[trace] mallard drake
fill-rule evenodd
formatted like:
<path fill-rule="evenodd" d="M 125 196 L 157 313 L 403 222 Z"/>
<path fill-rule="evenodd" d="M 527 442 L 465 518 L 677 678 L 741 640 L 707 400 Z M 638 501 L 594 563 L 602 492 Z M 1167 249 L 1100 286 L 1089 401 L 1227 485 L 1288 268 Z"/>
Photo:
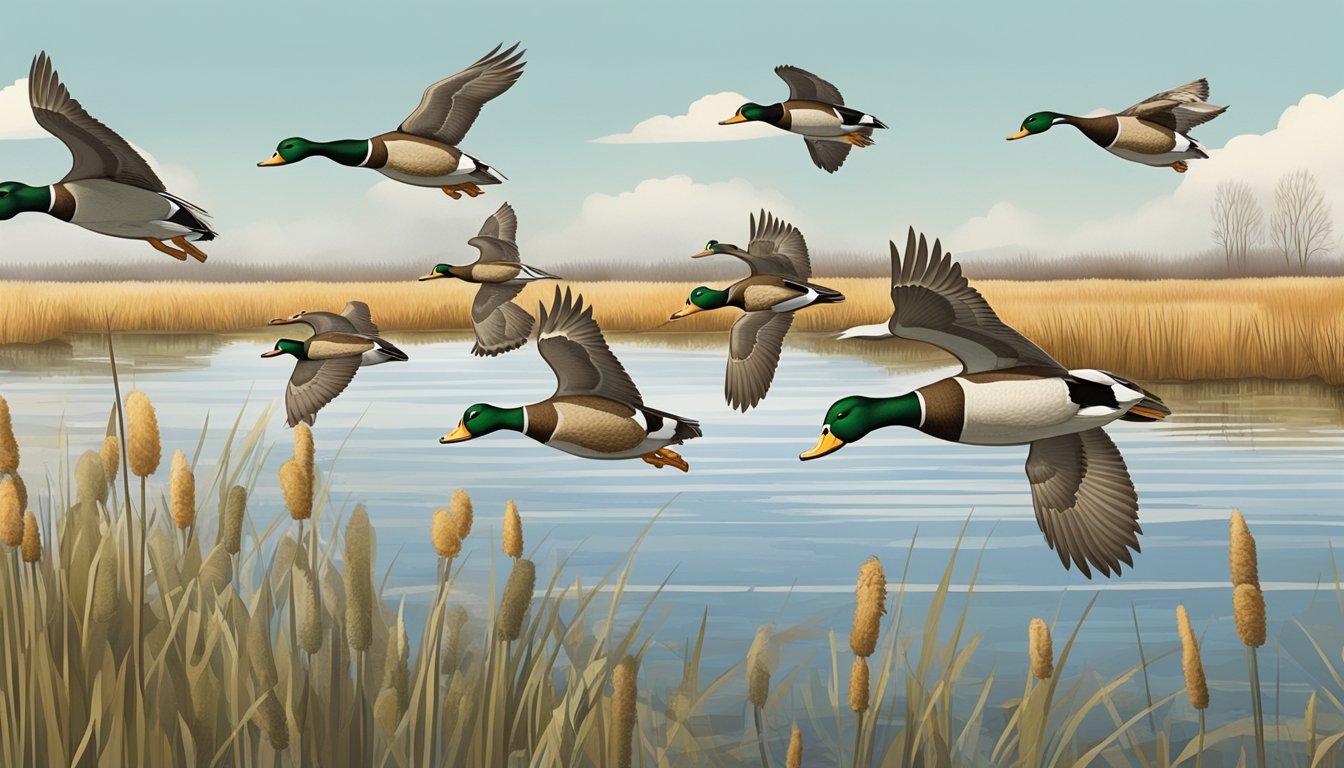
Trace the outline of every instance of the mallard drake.
<path fill-rule="evenodd" d="M 1055 125 L 1066 124 L 1074 126 L 1097 145 L 1116 156 L 1129 161 L 1156 167 L 1169 167 L 1182 174 L 1188 169 L 1187 160 L 1208 158 L 1207 153 L 1189 133 L 1191 129 L 1220 115 L 1229 107 L 1208 104 L 1209 86 L 1206 79 L 1200 79 L 1172 89 L 1158 93 L 1118 113 L 1091 117 L 1080 117 L 1048 111 L 1033 113 L 1024 120 L 1019 131 L 1006 139 L 1013 140 L 1045 132 Z"/>
<path fill-rule="evenodd" d="M 638 389 L 609 347 L 582 296 L 572 298 L 568 288 L 562 293 L 558 287 L 549 312 L 541 306 L 537 335 L 537 349 L 554 372 L 558 383 L 555 394 L 539 403 L 509 408 L 480 403 L 467 407 L 456 429 L 439 440 L 446 444 L 471 440 L 501 430 L 517 431 L 545 445 L 582 458 L 609 460 L 639 458 L 658 469 L 670 465 L 686 473 L 690 465 L 669 447 L 703 435 L 698 422 L 645 406 Z"/>
<path fill-rule="evenodd" d="M 460 199 L 462 192 L 473 198 L 483 193 L 479 186 L 503 183 L 505 178 L 489 166 L 457 148 L 486 103 L 511 88 L 521 75 L 525 63 L 520 60 L 525 51 L 516 51 L 516 44 L 500 53 L 498 46 L 466 69 L 428 87 L 419 105 L 396 130 L 363 140 L 314 141 L 299 137 L 286 138 L 279 143 L 272 157 L 257 164 L 264 167 L 295 163 L 313 156 L 325 157 L 343 165 L 373 169 L 396 181 L 415 186 L 439 188 L 453 199 Z"/>
<path fill-rule="evenodd" d="M 794 66 L 779 66 L 773 71 L 789 85 L 790 95 L 786 101 L 763 106 L 752 102 L 744 103 L 732 117 L 719 123 L 725 125 L 754 121 L 767 123 L 783 130 L 803 136 L 814 165 L 832 174 L 841 167 L 852 147 L 866 147 L 874 143 L 871 137 L 873 130 L 888 127 L 874 116 L 845 107 L 843 97 L 834 85 L 810 72 Z"/>
<path fill-rule="evenodd" d="M 340 314 L 322 311 L 300 311 L 288 317 L 271 319 L 268 325 L 306 324 L 315 336 L 330 333 L 352 334 L 380 339 L 380 343 L 361 356 L 361 368 L 388 362 L 409 360 L 404 352 L 385 340 L 381 340 L 379 328 L 372 320 L 368 305 L 360 301 L 350 301 Z"/>
<path fill-rule="evenodd" d="M 721 290 L 701 286 L 692 290 L 683 308 L 670 316 L 673 320 L 703 311 L 733 306 L 743 311 L 731 327 L 729 338 L 729 356 L 725 378 L 725 397 L 729 405 L 744 412 L 758 404 L 769 391 L 778 363 L 784 338 L 791 326 L 794 312 L 813 304 L 836 303 L 845 300 L 840 292 L 807 281 L 811 274 L 810 260 L 804 236 L 794 227 L 762 209 L 759 220 L 754 214 L 750 218 L 750 241 L 746 251 L 735 245 L 712 240 L 693 259 L 722 253 L 736 257 L 748 265 L 751 275 Z"/>
<path fill-rule="evenodd" d="M 840 338 L 903 338 L 933 344 L 953 354 L 963 365 L 962 373 L 895 397 L 846 396 L 828 409 L 817 445 L 799 456 L 803 461 L 826 456 L 884 426 L 906 426 L 947 441 L 976 445 L 1031 445 L 1026 464 L 1037 521 L 1048 545 L 1057 552 L 1066 570 L 1072 562 L 1090 579 L 1092 566 L 1107 576 L 1120 573 L 1120 562 L 1133 567 L 1130 551 L 1140 551 L 1137 495 L 1123 458 L 1102 427 L 1115 420 L 1151 422 L 1171 413 L 1158 396 L 1115 374 L 1091 369 L 1067 370 L 1034 343 L 1004 323 L 962 275 L 960 267 L 935 239 L 932 249 L 910 229 L 904 255 L 891 243 L 893 313 L 888 323 L 849 329 Z"/>
<path fill-rule="evenodd" d="M 343 392 L 361 366 L 377 363 L 365 362 L 370 353 L 380 354 L 388 358 L 377 362 L 408 360 L 407 355 L 393 345 L 378 337 L 352 333 L 330 331 L 317 333 L 305 340 L 283 338 L 277 341 L 273 349 L 261 354 L 263 358 L 292 355 L 297 361 L 286 390 L 287 423 L 291 428 L 301 422 L 311 425 L 315 423 L 316 413 Z"/>
<path fill-rule="evenodd" d="M 477 261 L 464 265 L 437 264 L 432 272 L 418 279 L 422 281 L 445 278 L 453 278 L 480 285 L 473 302 L 471 312 L 475 341 L 471 353 L 480 356 L 494 356 L 523 346 L 531 334 L 534 323 L 532 316 L 511 301 L 529 281 L 561 278 L 521 263 L 516 240 L 517 220 L 513 208 L 506 202 L 485 221 L 478 235 L 466 242 L 480 251 Z"/>
<path fill-rule="evenodd" d="M 39 212 L 110 237 L 144 240 L 157 250 L 183 261 L 190 256 L 203 263 L 207 257 L 193 242 L 213 240 L 217 235 L 202 218 L 207 215 L 202 209 L 170 193 L 148 163 L 125 139 L 88 114 L 62 83 L 49 58 L 43 51 L 32 62 L 29 78 L 30 107 L 38 124 L 64 143 L 73 155 L 72 169 L 56 184 L 34 187 L 18 182 L 0 182 L 0 220 L 7 220 L 22 212 Z"/>

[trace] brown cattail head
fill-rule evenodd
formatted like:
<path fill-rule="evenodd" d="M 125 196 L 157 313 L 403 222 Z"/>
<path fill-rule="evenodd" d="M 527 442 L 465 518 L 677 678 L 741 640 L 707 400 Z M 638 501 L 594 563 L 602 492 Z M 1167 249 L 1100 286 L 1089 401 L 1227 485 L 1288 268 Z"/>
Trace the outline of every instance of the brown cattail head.
<path fill-rule="evenodd" d="M 15 481 L 13 477 L 0 481 L 0 542 L 12 547 L 20 546 L 23 536 L 23 519 L 20 495 Z"/>
<path fill-rule="evenodd" d="M 100 551 L 93 581 L 91 617 L 94 622 L 101 624 L 107 623 L 117 614 L 118 604 L 118 573 L 116 540 L 110 537 L 102 540 L 99 546 Z"/>
<path fill-rule="evenodd" d="M 854 661 L 851 670 L 849 693 L 849 705 L 852 711 L 859 713 L 865 712 L 869 706 L 870 671 L 865 657 L 857 656 Z"/>
<path fill-rule="evenodd" d="M 856 588 L 856 606 L 850 638 L 851 649 L 856 656 L 867 657 L 874 653 L 879 635 L 882 617 L 885 613 L 885 604 L 887 593 L 885 575 L 880 561 L 875 557 L 870 557 L 861 565 Z"/>
<path fill-rule="evenodd" d="M 497 619 L 497 631 L 501 640 L 514 641 L 520 637 L 525 615 L 530 605 L 535 587 L 536 572 L 534 562 L 526 559 L 515 560 L 504 590 Z"/>
<path fill-rule="evenodd" d="M 345 533 L 344 560 L 345 568 L 344 575 L 346 598 L 346 631 L 350 647 L 358 652 L 367 650 L 372 640 L 373 591 L 372 576 L 372 531 L 367 512 L 363 505 L 359 504 L 351 514 Z"/>
<path fill-rule="evenodd" d="M 136 390 L 127 395 L 125 406 L 127 426 L 127 442 L 128 460 L 132 474 L 142 478 L 152 475 L 157 469 L 161 460 L 160 432 L 155 411 L 149 397 L 143 392 Z"/>
<path fill-rule="evenodd" d="M 458 535 L 456 527 L 449 512 L 443 509 L 438 509 L 432 514 L 431 535 L 431 541 L 437 553 L 440 558 L 455 558 L 461 553 L 461 540 Z"/>
<path fill-rule="evenodd" d="M 282 464 L 279 471 L 280 484 L 287 509 L 294 520 L 306 520 L 311 518 L 312 510 L 313 486 L 312 477 L 296 459 L 289 459 Z"/>
<path fill-rule="evenodd" d="M 1029 652 L 1031 672 L 1034 677 L 1041 680 L 1049 679 L 1053 673 L 1053 647 L 1051 634 L 1049 626 L 1041 618 L 1033 618 L 1029 625 Z"/>
<path fill-rule="evenodd" d="M 7 401 L 0 396 L 0 473 L 16 473 L 19 466 L 20 458 L 19 449 L 13 433 L 11 414 Z"/>
<path fill-rule="evenodd" d="M 85 451 L 78 459 L 75 468 L 76 499 L 79 504 L 103 502 L 107 501 L 108 483 L 105 477 L 99 455 L 92 451 Z"/>
<path fill-rule="evenodd" d="M 800 730 L 796 723 L 792 727 L 790 738 L 786 754 L 786 768 L 801 768 L 802 764 L 802 735 Z"/>
<path fill-rule="evenodd" d="M 1237 631 L 1243 644 L 1250 647 L 1260 647 L 1266 642 L 1266 609 L 1264 597 L 1259 587 L 1252 584 L 1241 584 L 1235 587 L 1233 599 L 1234 617 Z"/>
<path fill-rule="evenodd" d="M 109 434 L 104 440 L 99 452 L 99 457 L 105 477 L 105 482 L 110 485 L 115 483 L 120 471 L 120 447 L 117 437 Z"/>
<path fill-rule="evenodd" d="M 234 485 L 230 488 L 226 498 L 224 513 L 219 525 L 217 536 L 217 546 L 221 546 L 229 555 L 237 555 L 240 551 L 243 526 L 247 502 L 247 493 L 243 487 Z"/>
<path fill-rule="evenodd" d="M 502 550 L 508 556 L 516 559 L 522 557 L 523 549 L 523 536 L 521 519 L 516 504 L 512 498 L 506 504 L 505 514 L 502 531 Z"/>
<path fill-rule="evenodd" d="M 293 456 L 294 460 L 311 471 L 315 463 L 315 451 L 314 440 L 311 429 L 306 423 L 298 423 L 293 430 Z"/>
<path fill-rule="evenodd" d="M 273 748 L 277 751 L 284 751 L 289 744 L 289 735 L 286 716 L 283 705 L 279 701 L 273 691 L 267 691 L 255 714 L 254 719 L 266 734 Z"/>
<path fill-rule="evenodd" d="M 456 527 L 459 539 L 465 540 L 471 531 L 473 520 L 473 506 L 469 494 L 463 489 L 458 489 L 453 494 L 450 501 L 450 509 L 453 522 Z"/>
<path fill-rule="evenodd" d="M 773 636 L 773 625 L 761 625 L 757 630 L 747 655 L 746 670 L 749 702 L 756 708 L 765 708 L 768 699 L 771 677 L 778 664 L 778 644 Z"/>
<path fill-rule="evenodd" d="M 613 748 L 618 768 L 630 768 L 633 764 L 633 736 L 637 715 L 637 678 L 638 668 L 637 661 L 631 656 L 627 655 L 615 668 L 612 673 L 613 694 L 611 700 L 611 713 Z"/>
<path fill-rule="evenodd" d="M 1209 693 L 1196 638 L 1186 608 L 1182 605 L 1178 605 L 1176 610 L 1177 626 L 1182 648 L 1182 666 L 1187 691 L 1192 705 L 1195 709 L 1202 710 L 1207 708 L 1209 703 Z"/>
<path fill-rule="evenodd" d="M 321 606 L 315 580 L 305 558 L 296 559 L 292 577 L 297 605 L 298 621 L 297 641 L 301 649 L 310 654 L 315 654 L 321 649 L 323 634 Z"/>
<path fill-rule="evenodd" d="M 177 450 L 173 457 L 170 476 L 170 510 L 175 526 L 182 531 L 192 526 L 195 519 L 195 480 L 193 472 L 187 461 L 186 456 L 181 450 Z"/>
<path fill-rule="evenodd" d="M 1259 586 L 1258 573 L 1258 564 L 1255 541 L 1240 511 L 1235 509 L 1231 512 L 1230 527 L 1229 554 L 1231 579 L 1234 586 L 1245 584 Z"/>
<path fill-rule="evenodd" d="M 25 562 L 33 563 L 40 560 L 42 551 L 41 542 L 41 536 L 36 517 L 31 510 L 26 512 L 23 522 L 23 529 L 21 543 L 21 549 L 22 557 Z"/>

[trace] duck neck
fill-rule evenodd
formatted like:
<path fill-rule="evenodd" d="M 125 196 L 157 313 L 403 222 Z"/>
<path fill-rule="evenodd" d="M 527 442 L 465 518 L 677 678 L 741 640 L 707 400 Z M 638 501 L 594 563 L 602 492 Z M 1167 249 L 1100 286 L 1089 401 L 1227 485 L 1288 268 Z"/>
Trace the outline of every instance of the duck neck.
<path fill-rule="evenodd" d="M 346 166 L 357 167 L 362 166 L 370 157 L 371 142 L 367 140 L 338 140 L 327 142 L 313 142 L 311 153 L 316 155 L 324 157 Z"/>
<path fill-rule="evenodd" d="M 912 392 L 898 396 L 876 399 L 873 411 L 877 426 L 882 427 L 898 426 L 918 429 L 922 426 L 924 419 L 923 403 L 918 393 Z"/>
<path fill-rule="evenodd" d="M 497 412 L 495 429 L 503 429 L 522 433 L 526 431 L 527 419 L 525 406 L 514 408 L 500 408 Z"/>

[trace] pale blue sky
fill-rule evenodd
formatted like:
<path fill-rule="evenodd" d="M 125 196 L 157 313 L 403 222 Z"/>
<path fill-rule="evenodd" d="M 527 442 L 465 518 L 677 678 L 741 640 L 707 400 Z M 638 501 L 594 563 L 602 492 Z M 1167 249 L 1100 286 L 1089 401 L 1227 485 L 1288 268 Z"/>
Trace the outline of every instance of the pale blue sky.
<path fill-rule="evenodd" d="M 1065 130 L 1011 145 L 1003 140 L 1029 112 L 1045 108 L 1081 114 L 1098 107 L 1121 108 L 1154 92 L 1204 75 L 1212 82 L 1212 101 L 1233 107 L 1196 134 L 1214 148 L 1233 135 L 1265 132 L 1306 93 L 1334 94 L 1344 86 L 1338 51 L 1344 20 L 1343 3 L 1132 2 L 1105 5 L 1047 1 L 1012 3 L 852 2 L 828 11 L 814 2 L 540 3 L 456 3 L 403 1 L 395 3 L 32 3 L 8 6 L 0 36 L 0 86 L 25 76 L 33 53 L 45 48 L 76 97 L 95 115 L 165 163 L 190 167 L 198 182 L 194 200 L 211 211 L 225 240 L 232 228 L 354 206 L 381 176 L 316 160 L 286 169 L 257 169 L 281 138 L 295 134 L 317 139 L 361 138 L 397 127 L 429 82 L 458 70 L 499 42 L 521 41 L 528 50 L 526 72 L 516 87 L 487 106 L 462 146 L 511 177 L 507 186 L 490 188 L 489 206 L 510 200 L 531 232 L 561 228 L 576 217 L 585 195 L 629 191 L 642 180 L 686 174 L 701 184 L 740 178 L 777 191 L 829 232 L 873 231 L 873 219 L 891 220 L 890 235 L 910 223 L 943 232 L 1007 199 L 1047 216 L 1066 217 L 1126 210 L 1174 189 L 1181 177 L 1118 161 Z M 765 104 L 787 95 L 771 68 L 785 62 L 812 70 L 838 84 L 850 104 L 875 114 L 892 127 L 832 177 L 811 166 L 800 140 L 620 146 L 589 143 L 656 114 L 677 114 L 706 93 L 735 90 Z M 0 176 L 36 183 L 53 182 L 69 167 L 65 149 L 53 141 L 0 141 Z M 745 234 L 699 232 L 688 221 L 688 243 Z"/>

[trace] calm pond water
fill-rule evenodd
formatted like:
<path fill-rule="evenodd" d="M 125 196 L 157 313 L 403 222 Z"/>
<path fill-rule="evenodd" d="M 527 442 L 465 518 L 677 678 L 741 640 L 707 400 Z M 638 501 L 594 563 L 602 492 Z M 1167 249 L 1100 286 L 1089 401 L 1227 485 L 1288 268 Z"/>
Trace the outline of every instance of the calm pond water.
<path fill-rule="evenodd" d="M 491 567 L 484 538 L 497 535 L 505 500 L 517 499 L 542 582 L 568 556 L 563 582 L 591 584 L 611 569 L 661 507 L 630 575 L 633 606 L 666 581 L 649 625 L 667 646 L 652 651 L 648 669 L 666 668 L 662 683 L 676 683 L 677 653 L 707 608 L 709 668 L 721 669 L 744 655 L 758 624 L 807 624 L 815 630 L 784 649 L 784 667 L 826 659 L 825 627 L 847 633 L 856 568 L 867 555 L 881 556 L 890 579 L 898 580 L 911 544 L 907 630 L 915 628 L 965 525 L 966 533 L 953 582 L 962 594 L 981 559 L 968 623 L 986 637 L 973 668 L 1021 681 L 1029 618 L 1059 616 L 1064 635 L 1093 596 L 1098 597 L 1069 665 L 1114 672 L 1136 663 L 1135 612 L 1150 655 L 1175 646 L 1173 607 L 1184 602 L 1204 637 L 1205 659 L 1215 690 L 1245 691 L 1242 652 L 1231 625 L 1226 544 L 1229 509 L 1241 507 L 1256 534 L 1273 635 L 1281 629 L 1283 649 L 1278 672 L 1286 696 L 1321 675 L 1292 620 L 1339 631 L 1330 541 L 1343 532 L 1344 392 L 1314 382 L 1144 383 L 1164 397 L 1175 415 L 1159 425 L 1117 423 L 1108 429 L 1129 463 L 1140 494 L 1143 551 L 1122 578 L 1090 580 L 1063 570 L 1036 527 L 1023 468 L 1026 448 L 978 448 L 944 443 L 911 431 L 887 430 L 822 461 L 800 463 L 796 454 L 811 446 L 827 406 L 840 395 L 900 392 L 950 373 L 949 360 L 892 344 L 843 347 L 827 337 L 793 334 L 769 399 L 743 416 L 721 400 L 725 337 L 611 335 L 611 342 L 652 406 L 700 419 L 706 436 L 679 448 L 692 467 L 688 475 L 635 462 L 584 462 L 508 432 L 460 445 L 438 445 L 466 405 L 482 400 L 511 405 L 543 399 L 554 389 L 552 375 L 532 346 L 493 360 L 471 357 L 463 335 L 394 334 L 412 361 L 363 370 L 343 396 L 321 413 L 315 429 L 320 469 L 334 469 L 333 499 L 367 504 L 378 532 L 379 568 L 393 562 L 387 595 L 422 613 L 436 570 L 428 540 L 429 514 L 461 486 L 472 492 L 478 518 L 461 591 L 478 610 L 488 598 Z M 240 408 L 245 428 L 281 400 L 290 365 L 257 357 L 279 334 L 245 336 L 127 335 L 117 339 L 122 384 L 151 394 L 164 430 L 163 484 L 172 448 L 194 452 L 207 413 L 211 423 L 197 477 L 206 474 Z M 44 464 L 54 477 L 61 455 L 55 428 L 63 419 L 74 455 L 99 445 L 112 399 L 105 344 L 98 336 L 73 336 L 59 343 L 0 348 L 0 391 L 11 403 L 30 486 L 39 486 Z M 252 506 L 258 528 L 283 512 L 273 473 L 290 451 L 281 408 L 272 412 L 265 439 L 276 443 Z M 1167 692 L 1179 684 L 1179 658 L 1167 658 L 1154 669 L 1154 686 Z M 1276 662 L 1260 662 L 1271 680 Z M 501 585 L 507 567 L 496 554 Z"/>

